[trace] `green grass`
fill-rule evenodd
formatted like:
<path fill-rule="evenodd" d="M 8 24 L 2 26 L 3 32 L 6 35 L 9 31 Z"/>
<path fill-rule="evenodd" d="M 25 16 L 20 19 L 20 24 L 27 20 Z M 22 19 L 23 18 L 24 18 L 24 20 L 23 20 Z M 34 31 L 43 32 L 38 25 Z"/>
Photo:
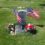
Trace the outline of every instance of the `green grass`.
<path fill-rule="evenodd" d="M 16 17 L 14 15 L 11 10 L 13 9 L 11 8 L 14 8 L 16 6 L 20 6 L 29 7 L 36 8 L 40 10 L 40 16 L 41 16 L 39 20 L 36 20 L 30 17 L 27 17 L 27 23 L 32 22 L 30 23 L 37 24 L 41 24 L 45 25 L 45 9 L 43 9 L 38 5 L 41 3 L 45 2 L 45 0 L 31 0 L 30 2 L 30 0 L 27 2 L 28 1 L 24 2 L 24 0 L 22 3 L 22 1 L 8 0 L 0 0 L 0 45 L 45 45 L 45 27 L 41 28 L 42 27 L 37 27 L 38 33 L 36 35 L 32 35 L 28 33 L 23 33 L 20 35 L 12 36 L 8 34 L 7 27 L 9 23 L 16 23 L 17 21 L 16 22 Z M 30 22 L 29 20 L 30 18 Z"/>

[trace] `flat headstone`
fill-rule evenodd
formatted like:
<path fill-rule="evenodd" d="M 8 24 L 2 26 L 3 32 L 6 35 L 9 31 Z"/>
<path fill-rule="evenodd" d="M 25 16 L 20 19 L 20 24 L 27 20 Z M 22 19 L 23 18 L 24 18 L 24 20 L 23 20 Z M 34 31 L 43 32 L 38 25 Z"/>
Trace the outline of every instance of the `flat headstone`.
<path fill-rule="evenodd" d="M 16 25 L 15 28 L 15 33 L 18 34 L 23 32 L 25 31 L 21 29 L 23 28 L 19 25 Z"/>

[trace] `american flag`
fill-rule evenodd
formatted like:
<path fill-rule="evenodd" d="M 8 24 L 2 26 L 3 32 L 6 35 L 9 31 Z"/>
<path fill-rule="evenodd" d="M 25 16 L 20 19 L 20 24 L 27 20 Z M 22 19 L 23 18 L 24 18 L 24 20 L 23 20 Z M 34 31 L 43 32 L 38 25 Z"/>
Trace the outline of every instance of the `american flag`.
<path fill-rule="evenodd" d="M 39 18 L 39 11 L 37 10 L 31 10 L 33 11 L 28 14 L 28 15 L 33 17 L 37 19 Z"/>
<path fill-rule="evenodd" d="M 33 14 L 37 17 L 39 16 L 39 11 L 37 10 L 33 10 Z"/>
<path fill-rule="evenodd" d="M 17 20 L 20 24 L 21 20 L 21 16 L 20 18 L 17 14 Z"/>

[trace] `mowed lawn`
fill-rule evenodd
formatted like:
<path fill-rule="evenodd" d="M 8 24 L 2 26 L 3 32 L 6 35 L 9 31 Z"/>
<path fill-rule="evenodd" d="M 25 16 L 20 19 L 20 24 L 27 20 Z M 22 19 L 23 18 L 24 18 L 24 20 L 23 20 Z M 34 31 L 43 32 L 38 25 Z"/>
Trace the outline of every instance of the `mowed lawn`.
<path fill-rule="evenodd" d="M 35 8 L 39 9 L 40 13 L 40 19 L 38 20 L 33 19 L 35 18 L 30 17 L 26 17 L 27 21 L 28 24 L 29 22 L 35 24 L 40 24 L 41 26 L 41 24 L 45 25 L 45 7 L 44 9 L 38 5 L 41 3 L 44 3 L 45 1 L 45 0 L 36 0 L 32 1 L 34 0 L 29 1 L 31 0 L 24 2 L 26 1 L 22 1 L 8 0 L 0 0 L 0 45 L 45 45 L 45 27 L 41 27 L 43 28 L 37 26 L 36 29 L 37 27 L 38 33 L 36 35 L 32 35 L 28 33 L 23 33 L 20 35 L 13 36 L 9 35 L 8 30 L 7 28 L 9 23 L 16 23 L 16 18 L 13 13 L 12 10 L 14 7 L 18 6 L 31 7 L 35 9 Z M 30 19 L 30 20 L 29 21 L 29 19 Z"/>

